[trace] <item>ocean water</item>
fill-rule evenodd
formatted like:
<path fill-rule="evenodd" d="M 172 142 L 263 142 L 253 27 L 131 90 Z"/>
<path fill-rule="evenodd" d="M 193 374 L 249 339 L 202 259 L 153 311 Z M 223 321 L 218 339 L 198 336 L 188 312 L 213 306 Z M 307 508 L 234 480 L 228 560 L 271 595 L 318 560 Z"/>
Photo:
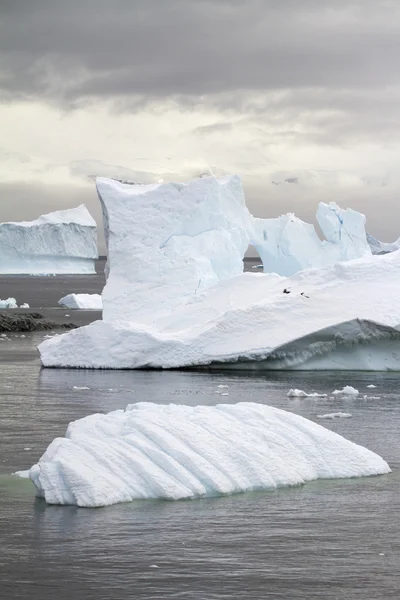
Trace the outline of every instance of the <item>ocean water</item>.
<path fill-rule="evenodd" d="M 400 444 L 400 373 L 251 373 L 176 371 L 92 371 L 41 369 L 36 347 L 45 333 L 27 335 L 13 334 L 0 342 L 0 598 L 6 600 L 70 600 L 265 599 L 309 599 L 383 600 L 400 597 Z M 95 412 L 106 412 L 136 401 L 170 402 L 194 405 L 246 401 L 274 405 L 317 421 L 320 414 L 342 411 L 352 413 L 352 418 L 317 422 L 381 454 L 389 463 L 393 472 L 386 476 L 348 480 L 320 481 L 293 488 L 192 501 L 139 501 L 98 509 L 50 506 L 35 497 L 31 482 L 13 477 L 12 472 L 32 466 L 55 437 L 64 435 L 68 422 Z M 287 398 L 289 388 L 328 393 L 343 385 L 353 385 L 361 392 L 357 398 Z M 20 280 L 21 302 L 26 301 L 51 312 L 52 301 L 45 306 L 46 290 L 29 291 L 32 283 Z M 219 384 L 228 384 L 228 397 L 216 394 Z M 54 277 L 54 298 L 64 293 Z M 69 291 L 87 291 L 92 281 Z M 73 390 L 74 386 L 86 386 L 89 390 Z"/>

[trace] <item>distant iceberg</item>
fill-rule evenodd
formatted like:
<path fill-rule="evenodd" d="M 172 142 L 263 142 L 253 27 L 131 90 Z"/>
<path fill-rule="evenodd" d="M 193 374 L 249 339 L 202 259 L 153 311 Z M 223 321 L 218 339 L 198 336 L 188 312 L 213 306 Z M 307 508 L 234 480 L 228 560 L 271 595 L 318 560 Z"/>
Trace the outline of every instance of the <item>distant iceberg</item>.
<path fill-rule="evenodd" d="M 51 504 L 77 505 L 83 507 L 97 507 L 139 499 L 156 498 L 168 500 L 188 499 L 258 490 L 273 490 L 280 487 L 297 485 L 314 480 L 378 475 L 391 472 L 388 464 L 376 454 L 303 417 L 268 406 L 252 403 L 241 403 L 234 405 L 201 406 L 159 405 L 148 403 L 139 403 L 105 414 L 94 414 L 69 424 L 65 438 L 57 438 L 51 443 L 39 462 L 30 469 L 29 475 L 36 488 L 37 494 Z"/>
<path fill-rule="evenodd" d="M 282 221 L 293 223 L 293 237 L 285 227 L 281 238 L 267 220 L 254 219 L 246 207 L 240 179 L 234 175 L 220 179 L 206 177 L 184 184 L 125 185 L 101 177 L 96 182 L 103 209 L 108 256 L 107 282 L 103 292 L 103 320 L 45 341 L 39 346 L 42 364 L 51 367 L 117 368 L 178 368 L 187 366 L 250 369 L 323 369 L 400 370 L 400 306 L 398 300 L 400 273 L 400 251 L 374 257 L 366 241 L 364 216 L 352 211 L 343 211 L 335 205 L 319 206 L 319 219 L 327 238 L 325 242 L 317 241 L 309 229 L 288 217 Z M 250 243 L 257 248 L 265 264 L 271 265 L 271 257 L 279 239 L 298 242 L 279 246 L 284 270 L 299 270 L 288 278 L 275 273 L 243 273 L 243 257 Z M 322 266 L 301 270 L 311 256 Z M 304 238 L 298 246 L 299 231 Z"/>
<path fill-rule="evenodd" d="M 84 309 L 89 310 L 102 310 L 102 299 L 101 295 L 97 294 L 76 294 L 72 293 L 60 299 L 58 303 L 59 304 L 68 308 Z"/>
<path fill-rule="evenodd" d="M 95 261 L 98 257 L 96 224 L 85 206 L 82 205 L 76 208 L 58 211 L 44 215 L 33 221 L 9 222 L 0 224 L 0 274 L 91 274 L 95 273 Z"/>

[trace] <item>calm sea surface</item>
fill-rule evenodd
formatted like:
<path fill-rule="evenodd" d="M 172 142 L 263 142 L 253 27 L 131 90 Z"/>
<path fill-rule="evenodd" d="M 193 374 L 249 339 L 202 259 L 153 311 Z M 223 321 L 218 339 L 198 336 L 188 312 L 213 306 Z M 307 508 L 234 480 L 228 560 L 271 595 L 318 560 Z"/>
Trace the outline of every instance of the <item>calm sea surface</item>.
<path fill-rule="evenodd" d="M 292 373 L 244 374 L 196 372 L 115 372 L 109 371 L 41 370 L 36 349 L 44 334 L 12 335 L 0 344 L 0 600 L 79 600 L 256 599 L 344 599 L 383 600 L 400 597 L 400 374 L 342 373 Z M 37 461 L 53 438 L 64 434 L 68 422 L 95 412 L 105 412 L 144 400 L 158 403 L 205 404 L 246 401 L 274 405 L 317 421 L 317 415 L 336 411 L 351 412 L 352 418 L 318 422 L 381 454 L 391 465 L 392 475 L 370 478 L 316 482 L 295 488 L 191 501 L 140 501 L 99 509 L 49 506 L 35 498 L 32 483 L 12 477 L 11 472 L 27 468 Z M 348 383 L 361 390 L 358 399 L 289 399 L 286 394 L 291 387 L 327 393 Z M 54 300 L 44 304 L 45 290 L 37 290 L 38 278 L 18 278 L 18 301 L 30 301 L 32 307 L 55 306 Z M 54 299 L 70 292 L 98 291 L 92 278 L 81 279 L 76 287 L 73 279 L 60 278 L 59 290 L 56 278 L 48 278 Z M 17 296 L 13 281 L 0 279 L 0 297 Z M 216 392 L 218 384 L 228 384 L 229 396 L 221 398 Z M 72 386 L 88 386 L 89 390 L 74 390 Z M 372 382 L 377 389 L 366 388 Z"/>

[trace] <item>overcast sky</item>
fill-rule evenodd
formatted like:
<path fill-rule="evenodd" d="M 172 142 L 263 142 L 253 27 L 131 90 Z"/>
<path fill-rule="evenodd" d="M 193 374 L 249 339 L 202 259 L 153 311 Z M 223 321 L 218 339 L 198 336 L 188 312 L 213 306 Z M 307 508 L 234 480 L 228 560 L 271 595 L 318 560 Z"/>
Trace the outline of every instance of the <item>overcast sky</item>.
<path fill-rule="evenodd" d="M 93 182 L 93 175 L 123 176 L 140 182 L 189 178 L 204 173 L 236 172 L 242 176 L 249 207 L 257 216 L 275 216 L 288 211 L 312 221 L 318 202 L 335 200 L 342 206 L 349 206 L 366 213 L 370 231 L 388 242 L 400 235 L 399 213 L 400 179 L 400 4 L 397 0 L 67 0 L 0 0 L 0 221 L 35 218 L 44 212 L 85 203 L 97 220 L 100 214 Z"/>

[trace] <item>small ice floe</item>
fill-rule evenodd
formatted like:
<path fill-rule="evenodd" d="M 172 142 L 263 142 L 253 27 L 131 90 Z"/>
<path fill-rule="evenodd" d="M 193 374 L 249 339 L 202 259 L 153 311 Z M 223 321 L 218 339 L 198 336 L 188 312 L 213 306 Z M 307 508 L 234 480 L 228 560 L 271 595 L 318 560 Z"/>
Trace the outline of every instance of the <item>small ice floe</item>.
<path fill-rule="evenodd" d="M 26 470 L 23 470 L 15 472 L 12 474 L 20 478 L 29 479 L 29 477 L 30 469 Z"/>
<path fill-rule="evenodd" d="M 219 394 L 222 396 L 227 396 L 230 394 L 228 392 L 224 392 L 224 393 Z"/>
<path fill-rule="evenodd" d="M 21 337 L 19 338 L 23 338 L 27 337 L 23 334 L 19 336 Z"/>
<path fill-rule="evenodd" d="M 379 556 L 385 556 L 385 553 L 379 553 Z"/>
<path fill-rule="evenodd" d="M 379 400 L 382 398 L 379 396 L 368 396 L 370 397 L 366 397 L 370 400 Z"/>
<path fill-rule="evenodd" d="M 323 398 L 327 397 L 327 394 L 322 394 L 314 392 L 312 393 L 306 393 L 305 391 L 301 390 L 294 388 L 296 389 L 290 389 L 288 393 L 287 394 L 288 397 L 319 397 Z"/>
<path fill-rule="evenodd" d="M 150 565 L 149 568 L 161 568 L 157 565 L 153 564 L 154 565 Z"/>
<path fill-rule="evenodd" d="M 317 415 L 318 420 L 319 419 L 328 419 L 345 418 L 349 418 L 353 417 L 351 413 L 341 412 L 335 412 L 333 413 L 329 413 L 321 415 Z"/>
<path fill-rule="evenodd" d="M 65 317 L 70 317 L 70 315 L 69 314 L 65 314 Z"/>
<path fill-rule="evenodd" d="M 334 395 L 340 395 L 357 396 L 359 393 L 359 391 L 355 388 L 351 386 L 344 386 L 342 390 L 335 390 L 331 393 Z"/>
<path fill-rule="evenodd" d="M 73 386 L 73 388 L 71 389 L 78 390 L 90 390 L 90 387 L 84 386 Z"/>
<path fill-rule="evenodd" d="M 368 385 L 365 387 L 370 388 L 376 388 L 377 386 L 373 384 L 369 384 L 371 385 Z"/>
<path fill-rule="evenodd" d="M 25 447 L 24 450 L 27 451 L 31 450 L 33 448 L 29 447 Z"/>
<path fill-rule="evenodd" d="M 225 384 L 221 384 L 216 387 L 220 388 L 228 388 L 229 386 Z"/>
<path fill-rule="evenodd" d="M 30 305 L 28 303 L 25 303 L 21 304 L 19 308 L 22 308 L 26 309 L 30 308 Z"/>

